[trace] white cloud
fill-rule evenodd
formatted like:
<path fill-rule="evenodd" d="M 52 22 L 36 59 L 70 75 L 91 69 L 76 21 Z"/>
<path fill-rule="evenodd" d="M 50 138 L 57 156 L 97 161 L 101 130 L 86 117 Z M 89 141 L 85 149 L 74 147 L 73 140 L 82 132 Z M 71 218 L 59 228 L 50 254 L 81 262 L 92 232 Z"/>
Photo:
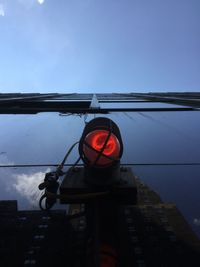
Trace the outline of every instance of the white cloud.
<path fill-rule="evenodd" d="M 43 4 L 45 0 L 37 0 L 39 4 Z"/>
<path fill-rule="evenodd" d="M 1 199 L 17 199 L 19 204 L 20 208 L 26 208 L 30 209 L 30 205 L 33 209 L 38 207 L 39 199 L 42 193 L 38 188 L 38 186 L 44 179 L 46 172 L 50 172 L 52 169 L 48 168 L 44 171 L 33 172 L 25 173 L 18 173 L 22 170 L 15 168 L 0 168 L 0 191 Z M 14 165 L 15 163 L 9 160 L 5 151 L 0 152 L 0 165 Z M 19 198 L 20 195 L 23 198 Z"/>
<path fill-rule="evenodd" d="M 3 5 L 4 4 L 0 4 L 0 16 L 5 16 L 5 9 Z"/>
<path fill-rule="evenodd" d="M 15 176 L 16 181 L 15 182 L 13 185 L 13 186 L 16 190 L 21 195 L 27 199 L 30 204 L 34 206 L 38 206 L 38 202 L 41 195 L 41 191 L 39 191 L 38 186 L 44 179 L 45 173 L 50 171 L 49 167 L 45 172 L 38 172 L 31 174 L 20 174 Z"/>

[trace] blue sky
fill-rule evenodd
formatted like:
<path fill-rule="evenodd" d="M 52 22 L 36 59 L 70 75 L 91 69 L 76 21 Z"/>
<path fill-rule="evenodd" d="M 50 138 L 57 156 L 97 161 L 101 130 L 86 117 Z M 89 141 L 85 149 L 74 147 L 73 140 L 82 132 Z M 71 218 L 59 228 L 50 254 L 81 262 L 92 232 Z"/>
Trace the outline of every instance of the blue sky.
<path fill-rule="evenodd" d="M 60 92 L 64 93 L 73 92 L 133 92 L 162 91 L 200 91 L 200 0 L 194 0 L 54 0 L 0 0 L 0 92 Z"/>

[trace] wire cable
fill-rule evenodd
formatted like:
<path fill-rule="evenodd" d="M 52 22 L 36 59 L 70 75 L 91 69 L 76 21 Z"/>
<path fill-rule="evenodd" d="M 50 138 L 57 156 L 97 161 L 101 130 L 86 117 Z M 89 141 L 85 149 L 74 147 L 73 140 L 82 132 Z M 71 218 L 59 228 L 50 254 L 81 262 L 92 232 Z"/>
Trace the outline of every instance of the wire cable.
<path fill-rule="evenodd" d="M 43 194 L 40 199 L 39 202 L 39 206 L 41 210 L 46 211 L 47 210 L 45 206 L 45 209 L 42 205 L 43 200 L 47 197 L 45 196 L 47 195 Z"/>
<path fill-rule="evenodd" d="M 183 163 L 121 163 L 121 166 L 200 166 L 200 162 L 196 162 L 188 163 L 190 162 L 187 162 Z M 23 164 L 5 165 L 0 165 L 0 168 L 23 168 L 40 167 L 56 167 L 60 164 L 56 163 L 48 164 L 43 163 L 45 164 Z M 63 167 L 72 167 L 76 164 L 68 163 L 70 164 L 64 164 Z M 84 166 L 84 164 L 79 164 L 77 163 L 81 160 L 79 159 L 78 158 L 76 166 Z"/>
<path fill-rule="evenodd" d="M 62 170 L 67 159 L 73 149 L 79 142 L 75 142 L 70 148 L 67 152 L 62 162 L 58 165 L 55 173 L 54 174 L 54 180 L 50 180 L 52 179 L 52 173 L 47 173 L 45 176 L 44 182 L 37 187 L 41 190 L 44 189 L 45 189 L 45 191 L 43 195 L 41 197 L 39 201 L 39 206 L 41 210 L 48 210 L 53 206 L 54 202 L 49 203 L 49 198 L 54 199 L 56 200 L 57 198 L 55 192 L 49 192 L 48 189 L 50 185 L 52 191 L 56 190 L 56 193 L 58 188 L 57 187 L 56 189 L 54 184 L 57 183 L 58 186 L 58 182 L 55 182 L 60 178 L 58 177 L 64 175 L 64 173 Z M 77 165 L 80 160 L 80 156 L 73 165 L 72 168 L 72 169 Z M 42 203 L 45 198 L 45 207 L 43 207 Z M 50 193 L 54 195 L 54 197 L 49 197 L 49 195 Z M 52 183 L 53 181 L 53 186 L 54 188 L 52 189 Z"/>
<path fill-rule="evenodd" d="M 56 172 L 61 175 L 62 174 L 62 170 L 66 161 L 73 149 L 79 142 L 80 141 L 78 141 L 74 143 L 67 152 L 62 162 L 60 162 L 62 163 L 58 165 L 57 170 Z M 76 165 L 76 162 L 75 163 Z"/>

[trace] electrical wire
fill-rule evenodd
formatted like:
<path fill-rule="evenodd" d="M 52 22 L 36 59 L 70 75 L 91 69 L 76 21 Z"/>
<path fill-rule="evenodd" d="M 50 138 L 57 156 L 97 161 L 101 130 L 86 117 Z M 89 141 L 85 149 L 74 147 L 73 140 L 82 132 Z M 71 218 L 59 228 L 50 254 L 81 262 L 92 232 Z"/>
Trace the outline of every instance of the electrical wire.
<path fill-rule="evenodd" d="M 74 143 L 67 152 L 61 164 L 59 166 L 58 164 L 57 171 L 59 174 L 61 172 L 68 157 L 72 151 L 75 146 L 80 142 L 78 141 Z M 76 162 L 75 163 L 76 165 Z"/>
<path fill-rule="evenodd" d="M 47 210 L 45 206 L 45 209 L 42 205 L 43 200 L 47 197 L 45 196 L 47 195 L 43 194 L 40 199 L 39 202 L 39 206 L 42 211 L 46 211 Z"/>
<path fill-rule="evenodd" d="M 39 201 L 39 206 L 41 210 L 49 210 L 52 206 L 53 205 L 49 205 L 48 201 L 47 201 L 50 196 L 49 197 L 50 192 L 46 189 L 48 189 L 48 183 L 50 182 L 47 182 L 47 185 L 43 188 L 45 188 L 45 192 L 41 197 Z M 55 179 L 58 180 L 59 178 L 59 176 L 61 176 L 65 173 L 62 170 L 67 159 L 70 154 L 75 146 L 80 142 L 75 142 L 70 148 L 67 152 L 62 162 L 57 166 L 56 175 L 57 178 Z M 80 160 L 80 156 L 73 165 L 72 168 L 72 169 L 77 165 Z M 43 207 L 42 203 L 44 199 L 46 200 L 45 203 L 45 207 Z M 56 199 L 57 199 L 56 194 L 50 193 L 54 195 L 54 197 L 50 197 Z M 39 190 L 41 185 L 41 183 L 39 186 Z M 44 184 L 43 182 L 42 184 Z M 58 196 L 60 196 L 59 194 Z"/>
<path fill-rule="evenodd" d="M 121 163 L 121 166 L 200 166 L 200 162 L 194 162 L 190 163 L 184 162 L 186 163 Z M 40 167 L 56 167 L 60 164 L 56 163 L 51 163 L 53 164 L 24 164 L 6 165 L 0 165 L 0 168 L 23 168 Z M 70 164 L 64 164 L 63 167 L 72 167 L 76 164 L 68 163 Z M 84 164 L 78 164 L 77 162 L 76 166 L 84 166 Z M 80 161 L 80 157 L 77 161 L 78 162 Z"/>

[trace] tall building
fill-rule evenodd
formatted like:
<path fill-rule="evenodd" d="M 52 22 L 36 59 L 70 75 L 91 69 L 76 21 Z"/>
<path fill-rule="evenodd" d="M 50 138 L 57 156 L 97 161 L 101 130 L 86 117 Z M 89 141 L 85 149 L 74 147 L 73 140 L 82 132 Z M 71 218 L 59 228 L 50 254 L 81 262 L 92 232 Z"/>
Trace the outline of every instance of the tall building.
<path fill-rule="evenodd" d="M 2 160 L 0 173 L 2 198 L 8 197 L 7 187 L 17 193 L 16 198 L 23 195 L 25 201 L 33 199 L 36 195 L 33 189 L 40 178 L 44 179 L 46 173 L 59 165 L 60 156 L 65 153 L 64 146 L 71 147 L 73 139 L 80 140 L 81 128 L 86 126 L 90 117 L 97 116 L 114 117 L 123 132 L 125 152 L 122 165 L 134 165 L 138 172 L 141 165 L 149 166 L 146 175 L 158 183 L 154 176 L 163 177 L 164 184 L 171 188 L 167 193 L 173 194 L 182 193 L 183 198 L 174 197 L 174 202 L 178 203 L 177 199 L 190 210 L 190 216 L 198 222 L 199 206 L 199 153 L 197 144 L 199 143 L 199 121 L 200 93 L 131 93 L 124 94 L 1 94 L 0 99 L 1 103 L 0 110 L 2 121 L 1 133 L 4 138 L 0 138 L 1 149 L 0 154 Z M 93 249 L 88 233 L 92 229 L 88 226 L 96 226 L 87 217 L 85 211 L 85 204 L 71 204 L 68 215 L 64 210 L 38 211 L 29 210 L 23 211 L 17 209 L 17 201 L 0 201 L 0 266 L 39 266 L 45 267 L 62 266 L 85 266 L 89 267 L 88 260 L 99 245 L 97 241 Z M 113 266 L 121 267 L 168 266 L 200 266 L 200 242 L 174 203 L 163 203 L 159 195 L 148 187 L 139 179 L 135 177 L 137 192 L 137 200 L 135 205 L 118 205 L 116 220 L 112 220 L 116 235 L 117 245 L 117 251 L 110 251 L 115 259 Z M 69 138 L 63 135 L 62 145 L 58 146 L 55 140 L 59 141 L 51 124 L 46 123 L 49 118 L 53 119 L 55 129 L 59 129 L 59 133 L 65 133 Z M 29 120 L 21 120 L 21 114 L 31 115 L 34 123 Z M 72 163 L 64 166 L 75 166 L 74 162 L 78 162 L 75 154 Z M 11 121 L 9 116 L 3 114 L 15 114 L 15 119 Z M 17 142 L 10 142 L 10 135 L 17 138 Z M 38 167 L 42 169 L 27 171 L 27 167 L 31 168 Z M 37 127 L 32 115 L 37 114 Z M 41 159 L 45 159 L 44 164 L 39 164 Z M 35 146 L 41 138 L 40 146 Z M 176 165 L 176 169 L 166 172 Z M 47 113 L 57 112 L 56 116 Z M 158 166 L 164 166 L 161 172 Z M 79 115 L 72 118 L 68 115 Z M 19 153 L 23 146 L 25 150 Z"/>
<path fill-rule="evenodd" d="M 86 221 L 83 213 L 77 219 L 74 215 L 84 211 L 84 205 L 71 205 L 67 216 L 65 210 L 53 210 L 48 212 L 38 211 L 17 211 L 17 201 L 0 201 L 0 227 L 1 231 L 0 252 L 0 256 L 1 266 L 10 267 L 17 266 L 35 266 L 40 267 L 63 266 L 63 262 L 66 266 L 87 266 L 85 262 L 88 251 L 88 243 L 86 239 Z M 119 210 L 119 220 L 118 224 L 119 244 L 118 266 L 128 267 L 135 266 L 141 267 L 148 266 L 200 266 L 200 242 L 184 218 L 174 204 L 163 203 L 158 194 L 153 191 L 136 177 L 138 196 L 138 205 L 121 206 Z M 73 213 L 74 218 L 69 219 Z"/>

